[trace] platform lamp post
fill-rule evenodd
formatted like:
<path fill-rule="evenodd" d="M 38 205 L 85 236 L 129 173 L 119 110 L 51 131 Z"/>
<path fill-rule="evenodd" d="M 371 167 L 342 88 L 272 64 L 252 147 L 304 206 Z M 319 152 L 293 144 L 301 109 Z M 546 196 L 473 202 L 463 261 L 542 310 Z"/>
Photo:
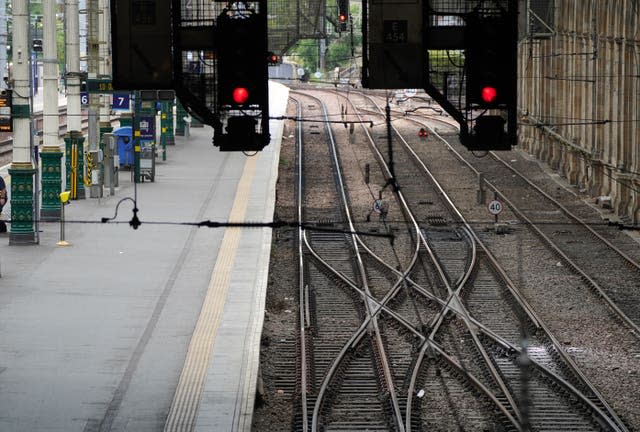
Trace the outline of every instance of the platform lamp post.
<path fill-rule="evenodd" d="M 60 219 L 61 202 L 59 198 L 62 187 L 62 169 L 61 165 L 62 153 L 59 143 L 59 128 L 58 83 L 59 75 L 57 54 L 56 27 L 56 2 L 52 0 L 44 0 L 43 5 L 43 55 L 44 72 L 43 83 L 43 147 L 41 152 L 42 168 L 42 189 L 41 219 L 47 221 L 56 221 Z"/>
<path fill-rule="evenodd" d="M 10 196 L 11 214 L 11 226 L 9 238 L 9 244 L 36 244 L 36 236 L 34 225 L 34 175 L 36 171 L 32 161 L 31 154 L 30 108 L 29 101 L 30 87 L 29 76 L 30 50 L 28 44 L 29 21 L 28 6 L 28 0 L 14 0 L 12 4 L 13 24 L 13 37 L 12 44 L 13 60 L 12 75 L 9 80 L 9 84 L 14 91 L 12 108 L 13 122 L 13 139 L 12 162 L 9 171 L 11 178 L 11 192 Z"/>

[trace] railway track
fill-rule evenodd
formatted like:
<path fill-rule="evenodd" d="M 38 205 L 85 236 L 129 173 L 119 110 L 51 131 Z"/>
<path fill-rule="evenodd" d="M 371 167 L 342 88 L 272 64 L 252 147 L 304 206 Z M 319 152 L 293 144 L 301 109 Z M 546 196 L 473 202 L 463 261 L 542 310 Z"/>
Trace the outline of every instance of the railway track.
<path fill-rule="evenodd" d="M 517 154 L 513 160 L 505 161 L 497 152 L 489 152 L 487 157 L 475 157 L 460 146 L 437 133 L 431 124 L 425 123 L 424 118 L 437 122 L 450 129 L 452 125 L 433 116 L 421 116 L 408 119 L 429 128 L 430 132 L 445 144 L 450 151 L 472 171 L 479 179 L 482 174 L 482 183 L 511 208 L 508 220 L 518 219 L 546 244 L 560 260 L 596 292 L 611 308 L 616 315 L 640 337 L 640 251 L 636 242 L 611 223 L 604 222 L 600 215 L 577 200 L 567 206 L 554 197 L 571 193 L 557 186 L 549 191 L 528 178 L 539 177 L 541 173 L 523 173 L 517 166 L 525 166 L 523 158 Z M 368 113 L 381 110 L 374 102 Z M 396 113 L 396 118 L 403 118 L 402 113 Z M 521 199 L 525 194 L 526 200 Z"/>
<path fill-rule="evenodd" d="M 542 370 L 544 375 L 549 375 L 545 378 L 554 381 L 561 382 L 564 387 L 568 389 L 572 389 L 573 397 L 580 396 L 584 405 L 583 409 L 591 413 L 591 415 L 585 417 L 574 415 L 571 409 L 567 409 L 563 414 L 562 410 L 558 410 L 558 415 L 555 416 L 554 426 L 550 430 L 572 430 L 579 425 L 588 429 L 591 424 L 591 426 L 602 423 L 616 430 L 617 426 L 615 422 L 618 421 L 617 417 L 601 399 L 595 388 L 585 380 L 567 356 L 563 354 L 564 359 L 559 360 L 556 351 L 561 351 L 559 344 L 550 336 L 546 336 L 547 341 L 536 341 L 536 346 L 544 346 L 553 347 L 553 350 L 544 355 L 538 354 L 538 358 L 534 362 L 536 365 L 536 370 Z M 470 331 L 471 339 L 475 339 L 476 356 L 484 358 L 486 366 L 489 372 L 480 370 L 475 373 L 478 375 L 482 374 L 491 376 L 503 392 L 503 396 L 509 399 L 508 404 L 502 405 L 503 411 L 507 416 L 511 408 L 515 417 L 520 417 L 523 415 L 517 411 L 516 395 L 509 397 L 510 389 L 518 389 L 518 382 L 507 381 L 503 376 L 509 376 L 514 377 L 513 373 L 510 374 L 503 358 L 497 359 L 491 359 L 479 341 L 479 336 Z M 402 182 L 398 174 L 398 180 L 402 187 L 402 192 L 407 196 L 411 196 L 424 197 L 424 181 L 415 181 L 418 177 L 418 173 L 413 173 L 407 169 L 410 163 L 407 159 L 399 158 L 395 160 L 398 165 L 403 167 L 402 174 Z M 539 399 L 549 402 L 555 406 L 562 406 L 562 402 L 570 398 L 567 394 L 555 394 L 547 389 L 543 384 L 532 379 L 529 383 L 532 387 L 532 393 L 537 395 Z M 548 333 L 542 331 L 538 321 L 533 319 L 533 323 L 522 323 L 511 330 L 511 345 L 508 350 L 518 351 L 518 349 L 513 340 L 515 336 L 525 333 L 520 327 L 523 325 L 530 328 L 535 322 L 538 328 L 534 334 L 537 338 L 539 333 Z M 545 430 L 544 426 L 548 413 L 543 409 L 541 414 L 532 409 L 532 415 L 530 419 L 539 430 Z M 433 216 L 433 209 L 430 209 L 422 220 L 437 220 L 442 221 L 446 219 L 442 214 L 435 218 Z M 460 258 L 456 258 L 453 264 L 446 264 L 450 268 L 456 268 L 459 270 L 465 267 L 461 263 L 465 261 Z M 554 371 L 547 369 L 551 365 L 555 365 L 555 369 L 569 371 L 565 372 L 565 376 L 554 376 Z M 522 316 L 528 316 L 523 312 L 529 308 L 527 304 L 522 304 L 522 300 L 516 296 L 515 299 L 520 303 L 523 310 L 517 315 Z M 406 189 L 412 185 L 420 185 L 416 195 Z M 448 283 L 454 280 L 460 280 L 460 275 L 455 275 L 446 277 Z M 450 262 L 450 260 L 445 258 L 445 254 L 440 253 L 437 259 L 443 262 Z M 496 370 L 490 365 L 493 363 L 502 364 L 504 369 Z M 437 186 L 436 193 L 442 196 L 447 196 L 441 188 Z M 494 281 L 495 289 L 499 286 L 505 283 L 504 281 Z M 453 357 L 449 359 L 450 365 L 454 364 L 456 360 L 461 360 Z M 473 384 L 474 379 L 469 376 L 467 385 Z M 455 238 L 453 230 L 451 233 L 444 235 L 451 238 Z M 461 217 L 455 209 L 453 219 Z M 472 365 L 478 363 L 473 361 L 468 361 L 466 365 Z M 382 159 L 382 152 L 379 152 L 379 159 Z M 413 392 L 407 392 L 410 399 Z M 440 272 L 446 273 L 446 270 L 439 269 Z M 407 420 L 412 417 L 407 413 Z M 431 178 L 428 180 L 434 181 L 433 177 L 429 175 Z M 455 343 L 450 349 L 456 348 Z M 499 269 L 493 271 L 499 274 Z M 473 311 L 467 311 L 471 316 Z M 500 314 L 494 314 L 494 316 L 500 317 Z M 446 204 L 451 205 L 450 199 Z M 464 346 L 456 349 L 463 350 Z M 491 263 L 496 266 L 495 260 Z M 408 406 L 412 406 L 410 400 Z M 433 331 L 432 335 L 438 334 Z M 533 404 L 534 408 L 539 405 Z M 480 239 L 476 238 L 473 240 L 477 241 Z M 598 401 L 595 404 L 591 401 Z M 414 158 L 416 154 L 411 154 Z M 453 340 L 458 340 L 454 336 Z M 553 379 L 548 377 L 553 375 Z M 496 394 L 494 389 L 492 394 Z M 433 265 L 438 266 L 437 262 Z M 512 363 L 511 368 L 515 367 Z M 408 429 L 410 424 L 408 420 Z M 461 286 L 457 289 L 461 290 Z M 523 321 L 521 317 L 519 321 Z"/>
<path fill-rule="evenodd" d="M 309 353 L 304 362 L 307 367 L 301 370 L 301 376 L 310 377 L 301 406 L 301 430 L 319 430 L 328 428 L 335 430 L 387 430 L 391 427 L 402 425 L 401 407 L 393 388 L 393 378 L 377 316 L 372 311 L 374 307 L 370 302 L 371 294 L 361 255 L 354 234 L 346 234 L 354 229 L 340 163 L 331 129 L 326 126 L 323 131 L 311 124 L 311 135 L 318 135 L 328 146 L 314 146 L 308 150 L 304 143 L 300 149 L 301 175 L 298 188 L 303 191 L 300 213 L 304 221 L 320 221 L 323 227 L 331 226 L 336 231 L 301 231 L 301 240 L 309 254 L 305 273 L 299 277 L 310 287 L 300 299 L 301 321 L 301 335 L 305 335 L 303 352 Z M 310 98 L 306 95 L 307 103 L 306 116 L 322 115 L 326 118 L 324 105 L 312 99 L 313 105 L 307 104 Z M 315 202 L 333 203 L 319 210 L 308 204 Z M 309 110 L 317 112 L 309 115 Z"/>
<path fill-rule="evenodd" d="M 496 152 L 489 152 L 488 157 L 474 157 L 472 153 L 463 150 L 460 145 L 439 135 L 432 126 L 417 118 L 419 124 L 430 128 L 430 132 L 444 143 L 456 157 L 466 165 L 476 177 L 483 176 L 483 184 L 508 206 L 511 212 L 505 216 L 505 220 L 519 220 L 552 250 L 553 254 L 603 298 L 616 315 L 640 337 L 640 249 L 635 241 L 615 227 L 603 221 L 601 216 L 577 200 L 572 204 L 563 204 L 553 195 L 560 196 L 569 193 L 563 189 L 540 186 L 528 178 L 539 176 L 539 172 L 522 172 L 527 169 L 521 156 L 512 156 L 513 160 L 507 161 Z M 425 116 L 431 119 L 443 123 L 434 116 Z M 375 109 L 382 109 L 377 104 Z M 446 122 L 444 127 L 451 127 Z"/>
<path fill-rule="evenodd" d="M 391 174 L 385 127 L 348 127 L 351 121 L 384 125 L 372 100 L 352 93 L 349 101 L 326 91 L 302 91 L 293 94 L 299 102 L 298 118 L 318 119 L 321 109 L 316 99 L 334 102 L 333 112 L 341 112 L 342 125 L 326 131 L 316 123 L 301 122 L 296 141 L 302 152 L 295 168 L 300 180 L 297 188 L 298 220 L 319 222 L 318 226 L 335 232 L 299 231 L 297 237 L 297 342 L 283 356 L 290 365 L 293 348 L 296 354 L 295 390 L 292 395 L 291 428 L 296 431 L 339 430 L 382 430 L 405 431 L 432 430 L 628 430 L 622 420 L 552 332 L 518 288 L 523 271 L 503 265 L 490 232 L 478 228 L 477 219 L 469 223 L 447 190 L 437 179 L 448 167 L 438 167 L 437 175 L 430 168 L 431 161 L 396 127 L 393 136 L 395 179 Z M 354 230 L 366 234 L 392 233 L 395 241 L 347 233 Z M 372 204 L 381 201 L 388 205 L 388 213 L 372 212 Z M 463 184 L 459 173 L 447 173 Z M 359 110 L 365 111 L 367 117 L 356 117 Z"/>

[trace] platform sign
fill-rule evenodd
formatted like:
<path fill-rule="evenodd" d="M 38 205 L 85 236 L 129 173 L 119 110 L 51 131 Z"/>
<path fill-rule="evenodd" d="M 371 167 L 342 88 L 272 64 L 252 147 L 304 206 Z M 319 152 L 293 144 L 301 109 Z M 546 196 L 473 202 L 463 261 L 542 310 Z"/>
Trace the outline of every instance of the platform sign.
<path fill-rule="evenodd" d="M 150 141 L 155 141 L 156 136 L 155 129 L 155 123 L 156 121 L 155 116 L 141 116 L 139 124 L 140 132 L 140 136 L 141 140 Z"/>
<path fill-rule="evenodd" d="M 112 100 L 112 110 L 130 110 L 130 93 L 114 93 Z"/>
<path fill-rule="evenodd" d="M 95 79 L 89 78 L 86 83 L 87 92 L 92 93 L 106 94 L 113 93 L 114 89 L 112 79 L 108 78 Z"/>
<path fill-rule="evenodd" d="M 2 90 L 0 93 L 0 132 L 13 132 L 12 123 L 12 92 L 9 90 Z"/>
<path fill-rule="evenodd" d="M 408 24 L 407 20 L 383 20 L 383 37 L 384 43 L 394 44 L 397 43 L 407 43 L 409 39 L 408 32 Z"/>
<path fill-rule="evenodd" d="M 81 91 L 80 96 L 81 105 L 86 107 L 89 103 L 89 96 L 88 92 L 82 92 Z"/>

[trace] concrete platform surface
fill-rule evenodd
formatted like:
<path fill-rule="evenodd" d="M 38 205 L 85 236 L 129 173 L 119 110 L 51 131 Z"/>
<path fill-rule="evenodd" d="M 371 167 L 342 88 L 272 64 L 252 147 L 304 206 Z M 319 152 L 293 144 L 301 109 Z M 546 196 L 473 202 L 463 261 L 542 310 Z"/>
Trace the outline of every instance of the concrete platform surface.
<path fill-rule="evenodd" d="M 169 430 L 250 430 L 271 238 L 271 229 L 249 229 L 199 228 L 185 223 L 203 221 L 272 221 L 282 123 L 271 121 L 272 144 L 253 158 L 240 153 L 222 153 L 211 145 L 211 128 L 192 128 L 189 139 L 178 137 L 175 145 L 168 148 L 167 162 L 157 162 L 156 182 L 139 184 L 136 193 L 128 172 L 120 172 L 120 185 L 114 196 L 74 201 L 66 207 L 66 238 L 71 246 L 59 247 L 60 223 L 41 223 L 40 245 L 9 246 L 7 234 L 0 237 L 0 431 L 153 431 Z M 288 89 L 275 83 L 271 87 L 271 116 L 284 115 Z M 129 228 L 133 204 L 128 198 L 136 198 L 142 225 L 137 231 Z M 118 208 L 116 222 L 100 223 L 101 217 L 112 217 Z"/>

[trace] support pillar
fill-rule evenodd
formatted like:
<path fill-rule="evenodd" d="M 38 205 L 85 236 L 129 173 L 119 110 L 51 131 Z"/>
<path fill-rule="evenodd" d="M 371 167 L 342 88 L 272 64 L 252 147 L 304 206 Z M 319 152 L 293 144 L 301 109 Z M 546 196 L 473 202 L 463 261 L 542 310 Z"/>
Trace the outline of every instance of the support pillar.
<path fill-rule="evenodd" d="M 60 219 L 61 205 L 59 197 L 61 190 L 61 166 L 62 152 L 56 147 L 43 147 L 40 156 L 42 163 L 41 181 L 42 185 L 42 201 L 41 205 L 40 216 L 43 221 L 57 221 Z"/>
<path fill-rule="evenodd" d="M 35 221 L 37 209 L 35 205 L 34 192 L 35 182 L 34 177 L 37 168 L 33 163 L 30 105 L 29 96 L 31 83 L 29 79 L 30 56 L 28 55 L 30 51 L 28 35 L 29 27 L 28 0 L 17 0 L 12 2 L 13 36 L 12 42 L 13 64 L 8 84 L 14 90 L 12 111 L 13 119 L 13 138 L 12 161 L 9 171 L 11 178 L 11 192 L 10 196 L 11 216 L 11 225 L 9 239 L 9 244 L 37 244 L 37 233 L 35 229 Z"/>
<path fill-rule="evenodd" d="M 70 199 L 86 199 L 86 194 L 84 184 L 84 143 L 85 139 L 82 133 L 78 131 L 69 131 L 64 138 L 65 143 L 66 167 L 66 190 L 71 191 Z"/>
<path fill-rule="evenodd" d="M 35 168 L 29 163 L 13 162 L 8 171 L 11 176 L 11 227 L 9 239 L 9 244 L 32 244 L 36 243 L 36 239 L 34 225 L 35 220 L 34 213 L 34 201 L 33 196 Z"/>
<path fill-rule="evenodd" d="M 59 197 L 62 187 L 62 169 L 61 165 L 62 153 L 60 148 L 58 135 L 59 127 L 58 82 L 59 75 L 57 53 L 56 20 L 56 1 L 44 1 L 43 6 L 43 60 L 44 66 L 43 87 L 43 112 L 44 116 L 43 123 L 43 146 L 40 156 L 42 160 L 41 182 L 42 198 L 40 213 L 41 219 L 47 221 L 60 221 L 61 203 Z"/>

